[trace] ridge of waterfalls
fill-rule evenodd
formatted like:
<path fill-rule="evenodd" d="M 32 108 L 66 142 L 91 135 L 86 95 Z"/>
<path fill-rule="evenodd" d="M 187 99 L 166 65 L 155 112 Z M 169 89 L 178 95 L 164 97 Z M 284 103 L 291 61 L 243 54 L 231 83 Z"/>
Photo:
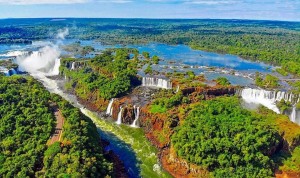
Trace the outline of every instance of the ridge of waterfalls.
<path fill-rule="evenodd" d="M 172 89 L 172 84 L 170 80 L 166 79 L 159 78 L 153 77 L 143 77 L 142 82 L 142 86 L 150 87 L 154 87 L 166 89 Z"/>
<path fill-rule="evenodd" d="M 241 96 L 242 99 L 247 103 L 256 104 L 260 104 L 275 112 L 279 115 L 281 113 L 279 107 L 278 109 L 277 102 L 284 100 L 285 102 L 289 102 L 293 105 L 292 109 L 292 112 L 289 114 L 290 120 L 297 123 L 297 112 L 296 105 L 299 101 L 300 100 L 299 95 L 283 91 L 270 91 L 262 89 L 245 88 L 237 91 L 237 95 Z M 298 122 L 299 125 L 300 123 L 300 122 Z"/>

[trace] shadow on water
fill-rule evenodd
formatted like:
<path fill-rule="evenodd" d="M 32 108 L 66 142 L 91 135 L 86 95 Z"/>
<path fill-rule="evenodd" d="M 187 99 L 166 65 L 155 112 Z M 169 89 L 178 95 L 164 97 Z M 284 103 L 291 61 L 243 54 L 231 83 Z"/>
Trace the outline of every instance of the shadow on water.
<path fill-rule="evenodd" d="M 126 143 L 113 134 L 108 132 L 106 132 L 98 128 L 99 129 L 97 129 L 102 139 L 109 142 L 110 144 L 104 149 L 107 151 L 112 150 L 119 158 L 123 163 L 128 174 L 130 178 L 139 178 L 140 176 L 140 168 L 139 166 L 141 162 L 137 160 L 136 155 L 134 151 L 129 144 Z"/>

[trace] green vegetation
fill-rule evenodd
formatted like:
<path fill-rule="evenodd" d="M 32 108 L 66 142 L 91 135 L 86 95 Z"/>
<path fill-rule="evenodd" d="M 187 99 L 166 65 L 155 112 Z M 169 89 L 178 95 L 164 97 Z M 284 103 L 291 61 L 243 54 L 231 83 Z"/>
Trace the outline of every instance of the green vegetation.
<path fill-rule="evenodd" d="M 161 96 L 156 96 L 157 98 L 152 102 L 151 111 L 153 111 L 153 113 L 161 112 L 165 110 L 170 109 L 181 104 L 183 101 L 183 97 L 184 99 L 182 92 L 179 92 L 175 94 L 170 93 L 167 91 L 162 91 L 160 95 L 163 95 L 160 97 Z"/>
<path fill-rule="evenodd" d="M 189 78 L 190 79 L 195 79 L 196 76 L 194 72 L 192 71 L 187 71 L 186 74 Z"/>
<path fill-rule="evenodd" d="M 114 54 L 111 50 L 104 51 L 103 54 L 97 56 L 77 70 L 73 71 L 70 70 L 66 67 L 61 67 L 61 73 L 67 76 L 71 80 L 65 85 L 74 87 L 76 95 L 83 99 L 91 98 L 95 98 L 95 100 L 99 100 L 103 99 L 107 100 L 111 98 L 117 97 L 127 92 L 133 87 L 139 83 L 139 82 L 136 76 L 137 71 L 136 69 L 137 65 L 136 60 L 129 60 L 129 54 L 128 50 L 124 49 L 116 49 Z M 73 59 L 63 59 L 63 66 L 64 66 Z"/>
<path fill-rule="evenodd" d="M 146 59 L 150 59 L 150 53 L 145 51 L 143 52 L 142 53 L 143 57 Z"/>
<path fill-rule="evenodd" d="M 292 156 L 288 158 L 288 159 L 284 161 L 284 166 L 281 167 L 281 170 L 288 172 L 298 172 L 300 169 L 300 146 L 299 146 L 295 148 L 292 153 Z"/>
<path fill-rule="evenodd" d="M 277 72 L 282 75 L 284 76 L 288 76 L 288 72 L 282 68 L 277 68 L 276 71 Z"/>
<path fill-rule="evenodd" d="M 280 101 L 276 103 L 278 104 L 276 104 L 279 109 L 281 113 L 285 113 L 283 112 L 291 108 L 292 106 L 291 102 L 287 101 L 287 102 L 283 99 Z"/>
<path fill-rule="evenodd" d="M 112 174 L 112 164 L 107 162 L 104 158 L 102 152 L 102 148 L 99 142 L 100 138 L 98 133 L 96 127 L 91 120 L 82 114 L 78 109 L 73 107 L 67 101 L 61 100 L 59 96 L 56 100 L 58 100 L 59 107 L 62 111 L 62 113 L 65 118 L 63 129 L 62 142 L 59 147 L 58 143 L 49 146 L 45 152 L 43 160 L 44 168 L 38 174 L 41 178 L 44 174 L 44 176 L 49 177 L 53 177 L 58 176 L 67 177 L 71 176 L 78 177 L 103 177 Z"/>
<path fill-rule="evenodd" d="M 227 86 L 231 85 L 230 81 L 225 77 L 217 77 L 219 78 L 215 79 L 216 83 L 219 85 L 223 86 Z"/>
<path fill-rule="evenodd" d="M 154 64 L 158 64 L 160 60 L 158 56 L 156 55 L 155 54 L 152 58 L 152 60 Z"/>
<path fill-rule="evenodd" d="M 144 71 L 145 74 L 152 74 L 153 73 L 153 69 L 152 69 L 151 65 L 148 65 Z"/>
<path fill-rule="evenodd" d="M 37 171 L 39 170 L 42 165 L 42 157 L 46 148 L 46 143 L 55 125 L 55 118 L 49 107 L 50 94 L 47 92 L 31 78 L 26 79 L 19 77 L 0 77 L 0 132 L 0 146 L 1 150 L 0 161 L 1 161 L 0 168 L 0 177 L 13 177 L 17 176 L 19 177 L 34 176 Z"/>
<path fill-rule="evenodd" d="M 63 47 L 63 49 L 69 52 L 72 52 L 74 54 L 78 54 L 84 56 L 90 53 L 91 52 L 95 51 L 95 49 L 93 47 L 89 46 L 81 46 L 81 44 L 79 40 L 78 42 L 76 42 L 74 43 Z"/>
<path fill-rule="evenodd" d="M 270 126 L 265 122 L 248 111 L 240 107 L 238 98 L 232 97 L 221 97 L 213 100 L 202 102 L 194 107 L 182 125 L 177 127 L 172 139 L 172 145 L 176 150 L 178 155 L 192 163 L 202 166 L 213 172 L 215 177 L 268 177 L 272 176 L 272 161 L 268 156 L 271 147 L 279 144 L 280 137 L 276 130 Z"/>
<path fill-rule="evenodd" d="M 153 113 L 165 113 L 167 111 L 166 107 L 159 105 L 151 105 L 151 107 L 150 112 Z"/>
<path fill-rule="evenodd" d="M 97 133 L 96 126 L 76 109 L 56 95 L 51 94 L 47 91 L 37 82 L 33 78 L 29 77 L 24 78 L 19 76 L 5 77 L 0 77 L 0 146 L 1 150 L 0 157 L 0 177 L 69 177 L 73 176 L 78 177 L 103 177 L 111 174 L 111 165 L 103 158 L 101 145 L 99 143 L 100 138 Z M 57 105 L 62 112 L 65 118 L 65 123 L 63 128 L 62 143 L 57 142 L 47 147 L 46 143 L 54 131 L 56 118 L 52 109 Z"/>
<path fill-rule="evenodd" d="M 256 85 L 263 88 L 275 88 L 279 86 L 279 79 L 276 77 L 269 74 L 266 75 L 264 79 L 259 75 L 261 74 L 256 73 L 255 82 Z"/>

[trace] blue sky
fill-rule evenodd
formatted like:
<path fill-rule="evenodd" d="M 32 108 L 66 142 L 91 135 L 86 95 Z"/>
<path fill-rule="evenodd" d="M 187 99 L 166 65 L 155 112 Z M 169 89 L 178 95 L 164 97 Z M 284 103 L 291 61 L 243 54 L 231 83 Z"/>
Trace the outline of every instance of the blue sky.
<path fill-rule="evenodd" d="M 0 18 L 13 18 L 20 17 L 24 18 L 31 17 L 79 17 L 130 18 L 201 18 L 234 19 L 256 19 L 277 20 L 300 21 L 300 0 L 0 0 Z"/>

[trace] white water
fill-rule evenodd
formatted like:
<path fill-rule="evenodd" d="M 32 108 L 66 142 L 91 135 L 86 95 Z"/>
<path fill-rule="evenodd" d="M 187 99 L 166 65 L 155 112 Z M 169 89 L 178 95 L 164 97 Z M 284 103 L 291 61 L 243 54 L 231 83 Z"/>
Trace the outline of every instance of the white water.
<path fill-rule="evenodd" d="M 75 62 L 72 62 L 71 69 L 71 70 L 75 70 Z"/>
<path fill-rule="evenodd" d="M 5 76 L 9 76 L 18 74 L 18 72 L 13 68 L 12 68 L 8 70 L 7 68 L 0 66 L 0 73 L 4 73 Z"/>
<path fill-rule="evenodd" d="M 106 114 L 111 116 L 112 115 L 112 111 L 113 107 L 112 106 L 114 101 L 114 97 L 113 99 L 111 99 L 107 108 L 106 113 Z"/>
<path fill-rule="evenodd" d="M 10 51 L 5 54 L 0 54 L 0 56 L 5 57 L 13 57 L 24 56 L 29 55 L 29 52 L 27 51 Z"/>
<path fill-rule="evenodd" d="M 24 71 L 26 71 L 32 74 L 42 73 L 47 76 L 49 76 L 58 75 L 59 73 L 60 59 L 59 60 L 60 52 L 57 47 L 53 46 L 46 46 L 39 51 L 35 51 L 29 55 L 24 57 L 25 56 L 21 56 L 17 57 L 16 61 L 19 66 L 19 70 Z"/>
<path fill-rule="evenodd" d="M 117 122 L 116 123 L 120 125 L 122 122 L 122 117 L 123 109 L 124 108 L 120 107 L 120 110 L 118 114 Z"/>
<path fill-rule="evenodd" d="M 296 105 L 294 105 L 292 109 L 292 114 L 291 112 L 290 118 L 292 122 L 296 122 L 297 113 L 296 109 Z"/>
<path fill-rule="evenodd" d="M 140 111 L 140 107 L 138 107 L 134 106 L 135 119 L 131 125 L 130 126 L 135 128 L 139 127 L 137 125 L 137 122 L 139 118 Z"/>
<path fill-rule="evenodd" d="M 159 78 L 149 77 L 143 77 L 142 84 L 142 86 L 150 87 L 154 87 L 166 89 L 172 89 L 172 83 L 168 80 Z"/>
<path fill-rule="evenodd" d="M 4 73 L 5 76 L 9 76 L 9 70 L 1 66 L 0 67 L 0 73 Z"/>
<path fill-rule="evenodd" d="M 176 93 L 178 93 L 180 89 L 179 85 L 178 84 L 176 91 Z"/>
<path fill-rule="evenodd" d="M 276 102 L 283 100 L 287 102 L 291 102 L 293 105 L 292 114 L 291 112 L 290 119 L 291 121 L 296 122 L 297 116 L 296 106 L 295 106 L 299 101 L 299 96 L 294 94 L 281 91 L 269 91 L 261 89 L 257 89 L 245 88 L 246 89 L 242 89 L 242 90 L 239 94 L 246 103 L 255 104 L 260 104 L 279 114 L 280 114 L 280 109 L 276 106 Z"/>

